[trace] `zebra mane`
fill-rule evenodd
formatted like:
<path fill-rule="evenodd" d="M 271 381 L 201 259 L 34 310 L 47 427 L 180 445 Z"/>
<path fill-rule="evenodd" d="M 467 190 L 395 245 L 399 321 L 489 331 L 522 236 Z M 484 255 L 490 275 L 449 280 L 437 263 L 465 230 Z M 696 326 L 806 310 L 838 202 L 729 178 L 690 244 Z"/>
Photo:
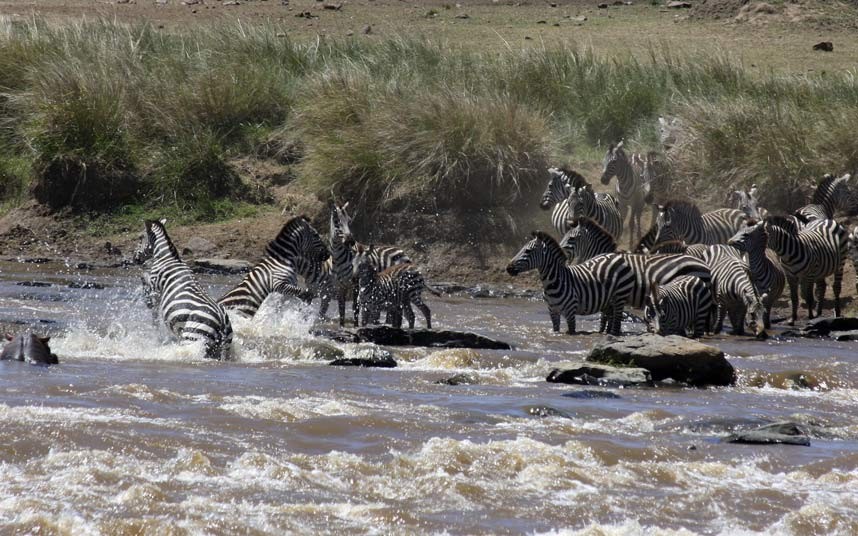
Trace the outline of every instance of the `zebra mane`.
<path fill-rule="evenodd" d="M 822 180 L 818 185 L 812 197 L 811 204 L 824 204 L 826 200 L 828 200 L 840 183 L 846 180 L 849 176 L 837 177 L 831 174 L 825 174 Z"/>
<path fill-rule="evenodd" d="M 554 249 L 560 254 L 565 257 L 565 254 L 559 244 L 554 237 L 549 234 L 538 230 L 534 230 L 531 234 L 533 237 Z"/>
<path fill-rule="evenodd" d="M 276 255 L 276 251 L 280 249 L 275 246 L 284 240 L 296 231 L 306 226 L 309 226 L 309 218 L 305 215 L 300 215 L 292 218 L 285 223 L 275 238 L 267 246 L 265 252 L 268 255 Z"/>
<path fill-rule="evenodd" d="M 798 233 L 798 228 L 794 221 L 784 216 L 768 216 L 765 220 L 766 223 L 772 226 L 778 227 L 786 232 L 794 235 Z"/>
<path fill-rule="evenodd" d="M 569 178 L 571 187 L 574 188 L 582 187 L 589 184 L 585 177 L 576 171 L 566 167 L 560 167 L 556 169 L 562 173 Z"/>
<path fill-rule="evenodd" d="M 680 199 L 672 199 L 667 201 L 662 205 L 664 210 L 674 209 L 676 208 L 681 209 L 685 209 L 693 211 L 699 214 L 700 210 L 694 202 L 686 200 Z"/>
<path fill-rule="evenodd" d="M 181 259 L 178 251 L 167 233 L 165 225 L 161 221 L 155 220 L 146 220 L 144 223 L 147 230 L 147 233 L 151 232 L 150 229 L 155 228 L 159 229 L 162 234 L 165 241 L 172 256 L 177 259 Z"/>

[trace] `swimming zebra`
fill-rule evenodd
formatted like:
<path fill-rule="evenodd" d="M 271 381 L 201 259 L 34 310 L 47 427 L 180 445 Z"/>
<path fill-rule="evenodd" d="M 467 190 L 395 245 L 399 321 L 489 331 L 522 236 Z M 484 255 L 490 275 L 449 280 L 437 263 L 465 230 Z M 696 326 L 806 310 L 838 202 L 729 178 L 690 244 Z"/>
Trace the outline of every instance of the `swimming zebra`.
<path fill-rule="evenodd" d="M 202 342 L 204 349 L 204 357 L 215 359 L 230 359 L 233 331 L 225 310 L 202 289 L 189 267 L 182 261 L 165 228 L 165 220 L 157 221 L 150 220 L 145 222 L 145 229 L 139 246 L 134 255 L 134 263 L 147 265 L 144 275 L 144 291 L 147 303 L 160 312 L 160 318 L 175 337 L 183 341 Z"/>
<path fill-rule="evenodd" d="M 808 309 L 808 317 L 813 318 L 814 295 L 813 288 L 815 283 L 817 304 L 816 317 L 821 315 L 826 286 L 825 278 L 834 274 L 833 290 L 835 299 L 835 316 L 840 316 L 840 296 L 844 265 L 848 252 L 848 231 L 836 222 L 828 219 L 810 221 L 803 229 L 798 229 L 792 221 L 783 217 L 771 216 L 763 223 L 769 236 L 769 246 L 779 256 L 790 290 L 792 313 L 789 325 L 793 325 L 798 315 L 798 289 L 800 284 Z"/>
<path fill-rule="evenodd" d="M 579 218 L 571 222 L 572 226 L 563 237 L 560 243 L 561 248 L 568 254 L 571 261 L 579 264 L 599 255 L 616 252 L 617 246 L 613 236 L 599 224 L 588 218 Z"/>
<path fill-rule="evenodd" d="M 670 335 L 675 334 L 700 338 L 708 331 L 714 305 L 714 301 L 710 284 L 694 276 L 681 276 L 662 286 L 656 285 L 651 286 L 651 293 L 646 299 L 644 311 L 644 317 L 649 330 L 660 335 Z"/>
<path fill-rule="evenodd" d="M 590 185 L 583 176 L 573 170 L 553 167 L 548 169 L 550 177 L 539 206 L 544 210 L 552 209 L 551 219 L 553 227 L 562 235 L 568 231 L 570 218 L 568 200 L 571 189 Z M 609 194 L 595 193 L 596 201 L 604 203 L 610 202 L 616 205 L 616 200 Z"/>
<path fill-rule="evenodd" d="M 351 297 L 354 325 L 358 325 L 359 304 L 354 259 L 357 248 L 364 245 L 355 241 L 350 228 L 352 219 L 347 212 L 348 202 L 340 206 L 334 201 L 331 208 L 330 221 L 330 233 L 329 237 L 331 250 L 332 268 L 336 290 L 340 325 L 345 326 L 345 317 L 346 301 Z M 369 257 L 378 272 L 398 264 L 407 264 L 411 262 L 410 258 L 398 247 L 373 247 L 373 252 Z"/>
<path fill-rule="evenodd" d="M 794 212 L 795 217 L 799 219 L 802 223 L 806 223 L 816 220 L 834 219 L 836 210 L 848 199 L 849 195 L 847 190 L 848 182 L 851 177 L 849 173 L 841 177 L 836 177 L 830 174 L 826 174 L 815 190 L 810 204 L 804 206 Z"/>
<path fill-rule="evenodd" d="M 744 224 L 747 218 L 741 211 L 734 209 L 721 209 L 701 214 L 696 204 L 686 201 L 674 200 L 659 206 L 659 212 L 656 222 L 657 228 L 655 243 L 663 242 L 669 239 L 683 240 L 688 244 L 725 244 Z M 665 237 L 668 229 L 672 232 L 669 238 Z"/>
<path fill-rule="evenodd" d="M 596 195 L 590 185 L 571 189 L 567 202 L 568 206 L 568 220 L 572 221 L 582 218 L 589 218 L 603 227 L 613 236 L 615 240 L 619 240 L 623 227 L 623 222 L 617 202 L 614 198 L 608 195 L 601 197 Z"/>
<path fill-rule="evenodd" d="M 748 218 L 759 221 L 770 215 L 765 208 L 759 207 L 759 201 L 757 196 L 758 188 L 754 183 L 748 191 L 738 190 L 730 191 L 727 196 L 726 204 L 732 208 L 742 211 Z"/>
<path fill-rule="evenodd" d="M 632 290 L 633 276 L 622 255 L 612 254 L 599 256 L 579 265 L 567 267 L 565 254 L 555 239 L 546 233 L 534 230 L 532 237 L 512 259 L 505 270 L 512 276 L 534 269 L 538 271 L 544 290 L 544 298 L 547 303 L 554 331 L 559 332 L 561 315 L 565 316 L 569 334 L 575 334 L 575 316 L 602 313 L 601 330 L 607 329 L 608 334 L 620 335 L 623 308 Z"/>
<path fill-rule="evenodd" d="M 415 316 L 410 304 L 413 304 L 420 310 L 424 317 L 427 329 L 432 329 L 430 308 L 422 301 L 422 292 L 425 288 L 437 296 L 441 294 L 428 286 L 419 270 L 412 264 L 397 264 L 379 272 L 373 259 L 374 247 L 370 246 L 365 251 L 361 245 L 354 260 L 359 289 L 360 324 L 364 327 L 369 322 L 377 322 L 381 311 L 387 312 L 388 322 L 396 328 L 401 328 L 403 314 L 406 318 L 410 329 L 414 328 Z"/>
<path fill-rule="evenodd" d="M 283 226 L 277 236 L 267 245 L 263 258 L 245 277 L 239 284 L 220 298 L 219 303 L 225 308 L 246 317 L 253 317 L 265 299 L 272 293 L 295 296 L 307 302 L 312 299 L 313 293 L 306 289 L 299 287 L 296 263 L 301 256 L 312 262 L 324 262 L 329 258 L 330 254 L 325 244 L 306 216 L 299 216 L 291 219 Z"/>
<path fill-rule="evenodd" d="M 613 177 L 617 176 L 617 183 L 616 190 L 619 203 L 620 220 L 624 222 L 628 212 L 628 227 L 630 235 L 630 248 L 633 244 L 634 237 L 641 233 L 641 217 L 643 210 L 645 193 L 640 176 L 640 172 L 632 163 L 623 148 L 623 141 L 615 145 L 610 145 L 603 160 L 603 172 L 601 178 L 601 184 L 608 185 Z"/>
<path fill-rule="evenodd" d="M 326 260 L 321 262 L 311 260 L 303 256 L 299 256 L 294 259 L 294 265 L 296 273 L 303 278 L 307 290 L 303 295 L 309 303 L 318 296 L 320 299 L 319 318 L 323 319 L 327 318 L 327 313 L 331 299 L 336 296 L 336 283 L 332 268 L 332 260 L 330 257 Z"/>
<path fill-rule="evenodd" d="M 763 302 L 767 297 L 758 293 L 749 270 L 742 259 L 737 256 L 734 248 L 726 245 L 711 245 L 705 253 L 704 260 L 712 272 L 714 293 L 717 306 L 717 321 L 713 331 L 716 335 L 722 331 L 724 316 L 729 315 L 733 335 L 744 335 L 746 314 L 750 315 L 754 320 L 755 335 L 759 338 L 765 337 L 764 313 L 765 309 Z"/>
<path fill-rule="evenodd" d="M 729 240 L 728 244 L 748 255 L 748 267 L 759 294 L 767 296 L 763 303 L 765 308 L 764 315 L 764 325 L 766 329 L 771 329 L 771 309 L 784 290 L 786 278 L 775 253 L 768 248 L 769 236 L 763 223 L 752 221 Z"/>

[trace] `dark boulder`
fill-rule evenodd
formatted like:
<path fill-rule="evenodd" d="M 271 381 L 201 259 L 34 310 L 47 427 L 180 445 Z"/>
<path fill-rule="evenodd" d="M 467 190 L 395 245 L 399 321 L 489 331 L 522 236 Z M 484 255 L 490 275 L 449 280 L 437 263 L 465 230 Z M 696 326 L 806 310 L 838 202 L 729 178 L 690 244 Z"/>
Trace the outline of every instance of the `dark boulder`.
<path fill-rule="evenodd" d="M 198 259 L 194 261 L 194 271 L 197 272 L 215 274 L 240 274 L 249 272 L 253 265 L 249 262 L 244 260 L 228 259 L 205 258 L 203 259 Z"/>
<path fill-rule="evenodd" d="M 832 42 L 823 41 L 816 44 L 811 48 L 816 51 L 820 51 L 833 52 L 834 47 Z"/>
<path fill-rule="evenodd" d="M 393 368 L 397 367 L 397 363 L 391 353 L 381 349 L 373 349 L 368 354 L 357 357 L 349 358 L 341 358 L 333 360 L 330 364 L 332 366 L 342 366 L 384 368 Z"/>
<path fill-rule="evenodd" d="M 810 439 L 801 425 L 793 422 L 778 422 L 747 431 L 734 433 L 725 438 L 724 442 L 730 443 L 751 444 L 780 444 L 804 446 L 810 446 Z"/>
<path fill-rule="evenodd" d="M 388 346 L 412 346 L 446 348 L 462 348 L 508 350 L 513 349 L 509 344 L 468 332 L 421 330 L 408 330 L 386 326 L 376 326 L 378 327 L 359 328 L 357 332 L 343 331 L 317 330 L 312 333 L 340 342 L 365 342 Z"/>
<path fill-rule="evenodd" d="M 562 394 L 563 397 L 578 399 L 620 399 L 621 397 L 615 393 L 610 391 L 593 390 L 585 389 L 584 390 L 574 391 Z"/>
<path fill-rule="evenodd" d="M 650 372 L 654 381 L 672 380 L 695 386 L 715 385 L 719 386 L 732 385 L 735 381 L 735 370 L 719 349 L 682 337 L 673 335 L 665 337 L 652 334 L 620 338 L 608 337 L 605 341 L 595 344 L 587 358 L 588 362 L 644 368 Z"/>
<path fill-rule="evenodd" d="M 459 373 L 454 375 L 450 377 L 441 379 L 434 382 L 435 384 L 456 386 L 461 385 L 465 385 L 478 384 L 479 382 L 477 377 L 473 375 L 463 373 Z"/>
<path fill-rule="evenodd" d="M 616 367 L 605 365 L 595 365 L 587 363 L 579 363 L 553 369 L 545 380 L 551 383 L 561 383 L 577 385 L 594 385 L 612 387 L 625 387 L 652 386 L 653 382 L 649 371 L 642 368 L 626 367 Z"/>

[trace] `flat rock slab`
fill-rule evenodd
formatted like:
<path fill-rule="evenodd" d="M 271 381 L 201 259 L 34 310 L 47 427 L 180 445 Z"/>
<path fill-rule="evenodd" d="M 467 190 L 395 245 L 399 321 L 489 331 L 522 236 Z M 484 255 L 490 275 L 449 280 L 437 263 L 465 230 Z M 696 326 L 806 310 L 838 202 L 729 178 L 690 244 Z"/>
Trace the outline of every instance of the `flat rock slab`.
<path fill-rule="evenodd" d="M 203 258 L 194 261 L 194 271 L 199 272 L 217 274 L 239 274 L 249 272 L 253 265 L 249 261 L 234 259 Z"/>
<path fill-rule="evenodd" d="M 617 367 L 606 365 L 583 363 L 575 364 L 553 369 L 546 378 L 546 382 L 579 385 L 592 385 L 608 387 L 629 387 L 654 386 L 650 372 L 644 368 L 626 367 Z"/>
<path fill-rule="evenodd" d="M 357 367 L 391 368 L 397 367 L 397 363 L 392 356 L 387 355 L 382 357 L 358 358 L 348 358 L 336 359 L 329 364 L 330 366 Z"/>
<path fill-rule="evenodd" d="M 511 350 L 512 348 L 510 344 L 467 332 L 423 330 L 408 330 L 386 326 L 379 326 L 367 328 L 360 328 L 356 332 L 344 331 L 317 330 L 312 333 L 340 342 L 348 342 L 353 343 L 366 342 L 386 346 L 411 346 L 445 348 L 467 348 L 478 349 Z"/>
<path fill-rule="evenodd" d="M 800 425 L 792 422 L 778 422 L 752 430 L 732 434 L 723 440 L 728 443 L 748 444 L 780 444 L 804 446 L 810 446 L 810 439 Z"/>
<path fill-rule="evenodd" d="M 586 360 L 591 363 L 598 363 L 616 366 L 640 367 L 649 371 L 653 380 L 657 382 L 669 379 L 695 386 L 725 386 L 735 384 L 735 370 L 719 349 L 676 335 L 664 337 L 653 334 L 638 335 L 620 338 L 610 337 L 594 346 Z"/>

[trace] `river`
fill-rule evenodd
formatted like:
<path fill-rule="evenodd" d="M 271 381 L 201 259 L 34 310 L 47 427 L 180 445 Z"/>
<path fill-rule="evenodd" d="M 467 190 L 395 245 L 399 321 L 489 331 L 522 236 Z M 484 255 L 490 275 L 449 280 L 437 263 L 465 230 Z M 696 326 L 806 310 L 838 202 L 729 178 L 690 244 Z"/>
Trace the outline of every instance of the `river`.
<path fill-rule="evenodd" d="M 774 338 L 764 342 L 728 337 L 707 339 L 724 350 L 740 375 L 736 387 L 703 390 L 677 387 L 617 389 L 550 384 L 544 380 L 555 362 L 581 358 L 598 335 L 552 335 L 545 305 L 538 300 L 426 296 L 438 328 L 469 330 L 512 343 L 516 351 L 391 349 L 400 364 L 396 369 L 331 368 L 315 351 L 319 341 L 310 336 L 315 308 L 269 300 L 253 321 L 235 320 L 237 361 L 213 362 L 195 358 L 193 348 L 171 344 L 155 325 L 138 292 L 138 270 L 77 270 L 60 265 L 0 263 L 0 327 L 18 331 L 30 328 L 53 335 L 51 344 L 62 364 L 48 368 L 5 362 L 0 364 L 0 534 L 520 534 L 858 534 L 858 356 L 855 343 Z M 802 423 L 811 430 L 811 446 L 752 446 L 720 442 L 732 430 L 788 419 Z M 802 370 L 817 389 L 791 389 L 785 376 Z M 458 373 L 471 374 L 478 384 L 453 386 L 434 383 Z M 216 296 L 239 276 L 202 278 Z M 348 357 L 372 351 L 368 345 L 337 345 Z M 579 322 L 579 329 L 594 330 L 594 317 Z M 643 325 L 629 323 L 624 329 L 641 332 Z M 21 286 L 34 280 L 50 286 Z"/>

